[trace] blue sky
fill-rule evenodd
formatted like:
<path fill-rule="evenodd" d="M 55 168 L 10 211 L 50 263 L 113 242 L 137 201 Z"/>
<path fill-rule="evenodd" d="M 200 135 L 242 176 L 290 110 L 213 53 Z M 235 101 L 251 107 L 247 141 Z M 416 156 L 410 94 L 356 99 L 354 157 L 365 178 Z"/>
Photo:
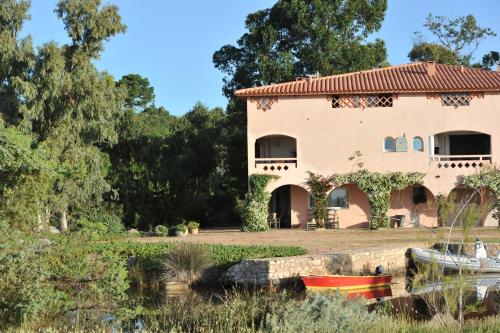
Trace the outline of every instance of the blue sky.
<path fill-rule="evenodd" d="M 97 65 L 102 70 L 106 70 L 118 79 L 124 74 L 137 73 L 148 78 L 155 89 L 156 97 L 156 105 L 165 107 L 174 114 L 180 115 L 190 110 L 198 100 L 210 107 L 226 106 L 226 100 L 222 93 L 222 74 L 213 67 L 212 60 L 213 52 L 225 44 L 233 44 L 244 32 L 244 22 L 246 15 L 259 9 L 271 7 L 276 1 L 266 0 L 185 0 L 181 1 L 167 0 L 104 0 L 119 5 L 122 18 L 128 29 L 125 34 L 117 36 L 107 43 L 105 52 Z M 481 25 L 491 28 L 500 34 L 500 21 L 497 16 L 500 11 L 500 0 L 389 0 L 389 6 L 382 29 L 370 38 L 380 37 L 386 41 L 390 64 L 399 64 L 408 62 L 407 55 L 412 45 L 414 31 L 421 30 L 427 14 L 450 16 L 475 15 Z M 61 44 L 68 41 L 62 24 L 53 12 L 57 0 L 32 0 L 31 19 L 25 26 L 24 33 L 32 35 L 37 46 L 52 39 Z M 500 50 L 500 36 L 483 41 L 476 54 L 481 56 L 490 50 Z M 424 32 L 424 36 L 431 40 L 431 36 Z"/>

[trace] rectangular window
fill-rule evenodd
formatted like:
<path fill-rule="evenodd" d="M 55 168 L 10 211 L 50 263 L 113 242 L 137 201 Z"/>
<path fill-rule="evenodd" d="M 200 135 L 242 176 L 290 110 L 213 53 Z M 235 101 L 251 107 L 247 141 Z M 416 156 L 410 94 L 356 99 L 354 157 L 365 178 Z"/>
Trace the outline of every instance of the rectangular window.
<path fill-rule="evenodd" d="M 426 188 L 422 186 L 415 186 L 417 187 L 413 187 L 413 204 L 427 203 Z"/>

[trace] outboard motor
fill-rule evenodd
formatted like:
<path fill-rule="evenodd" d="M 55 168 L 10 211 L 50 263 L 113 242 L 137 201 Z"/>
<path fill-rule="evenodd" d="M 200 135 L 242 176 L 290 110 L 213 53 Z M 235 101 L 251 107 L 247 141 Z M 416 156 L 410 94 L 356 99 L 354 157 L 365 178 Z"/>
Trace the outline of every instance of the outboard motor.
<path fill-rule="evenodd" d="M 375 274 L 378 276 L 382 275 L 384 271 L 384 267 L 382 265 L 378 265 L 375 270 Z"/>
<path fill-rule="evenodd" d="M 478 238 L 476 238 L 475 249 L 475 258 L 480 259 L 482 259 L 487 258 L 487 254 L 486 249 L 482 241 Z"/>

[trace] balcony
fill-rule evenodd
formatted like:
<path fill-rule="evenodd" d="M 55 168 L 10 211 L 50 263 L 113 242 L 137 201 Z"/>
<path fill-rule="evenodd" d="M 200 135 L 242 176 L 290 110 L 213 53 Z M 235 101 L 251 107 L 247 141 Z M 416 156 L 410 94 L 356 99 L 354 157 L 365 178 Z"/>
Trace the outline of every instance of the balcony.
<path fill-rule="evenodd" d="M 431 161 L 435 162 L 437 167 L 446 169 L 448 168 L 455 169 L 480 168 L 484 166 L 492 164 L 492 155 L 436 155 L 431 157 Z"/>
<path fill-rule="evenodd" d="M 443 169 L 472 169 L 471 171 L 477 168 L 492 164 L 491 145 L 491 139 L 490 135 L 478 132 L 464 131 L 456 131 L 437 134 L 431 137 L 431 147 L 433 147 L 433 153 L 430 157 L 430 161 L 438 168 Z"/>
<path fill-rule="evenodd" d="M 288 136 L 280 135 L 271 135 L 257 139 L 255 143 L 255 160 L 254 158 L 255 170 L 263 172 L 285 172 L 293 168 L 297 168 L 298 159 L 297 158 L 297 146 L 296 139 Z"/>

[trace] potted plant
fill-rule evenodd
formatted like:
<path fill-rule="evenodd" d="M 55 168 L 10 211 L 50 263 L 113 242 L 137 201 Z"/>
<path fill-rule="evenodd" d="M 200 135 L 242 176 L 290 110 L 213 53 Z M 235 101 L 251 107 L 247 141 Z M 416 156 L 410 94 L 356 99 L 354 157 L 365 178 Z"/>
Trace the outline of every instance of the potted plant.
<path fill-rule="evenodd" d="M 194 235 L 198 234 L 200 224 L 198 222 L 194 221 L 189 221 L 187 225 L 189 232 L 189 233 Z"/>
<path fill-rule="evenodd" d="M 175 236 L 186 236 L 188 232 L 188 229 L 186 225 L 182 224 L 178 224 L 174 226 L 173 229 Z"/>
<path fill-rule="evenodd" d="M 163 225 L 157 225 L 154 229 L 154 234 L 158 235 L 159 236 L 165 236 L 169 234 L 169 228 L 167 226 Z"/>

